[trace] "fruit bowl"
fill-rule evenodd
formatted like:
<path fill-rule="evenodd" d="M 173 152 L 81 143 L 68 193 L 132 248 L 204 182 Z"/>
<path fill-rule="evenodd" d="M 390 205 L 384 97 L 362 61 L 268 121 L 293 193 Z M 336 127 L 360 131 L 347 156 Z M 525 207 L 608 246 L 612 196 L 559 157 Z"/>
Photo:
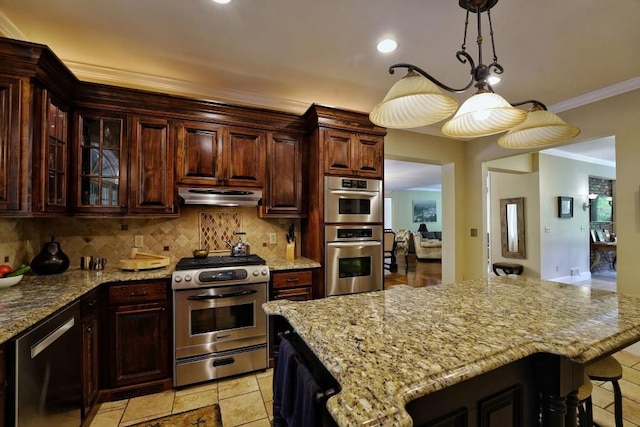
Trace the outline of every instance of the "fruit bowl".
<path fill-rule="evenodd" d="M 20 282 L 23 276 L 24 275 L 20 275 L 16 276 L 3 278 L 0 278 L 0 288 L 7 288 L 13 286 L 19 282 Z"/>

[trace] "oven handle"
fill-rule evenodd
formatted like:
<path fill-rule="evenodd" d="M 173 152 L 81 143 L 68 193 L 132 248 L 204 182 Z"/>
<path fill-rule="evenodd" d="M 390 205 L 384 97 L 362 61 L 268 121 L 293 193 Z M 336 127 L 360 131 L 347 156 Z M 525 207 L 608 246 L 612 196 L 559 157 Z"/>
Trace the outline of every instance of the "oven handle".
<path fill-rule="evenodd" d="M 360 241 L 358 242 L 328 242 L 327 245 L 333 247 L 338 247 L 336 248 L 344 247 L 348 248 L 355 247 L 371 247 L 380 246 L 383 244 L 379 241 Z"/>
<path fill-rule="evenodd" d="M 187 297 L 188 300 L 198 300 L 219 299 L 233 297 L 243 296 L 252 294 L 257 292 L 257 290 L 244 290 L 244 291 L 222 294 L 218 294 L 214 295 L 204 294 L 192 296 Z"/>
<path fill-rule="evenodd" d="M 367 198 L 371 198 L 376 197 L 379 193 L 376 191 L 357 191 L 335 190 L 330 190 L 330 194 L 333 194 L 341 196 L 366 196 Z"/>

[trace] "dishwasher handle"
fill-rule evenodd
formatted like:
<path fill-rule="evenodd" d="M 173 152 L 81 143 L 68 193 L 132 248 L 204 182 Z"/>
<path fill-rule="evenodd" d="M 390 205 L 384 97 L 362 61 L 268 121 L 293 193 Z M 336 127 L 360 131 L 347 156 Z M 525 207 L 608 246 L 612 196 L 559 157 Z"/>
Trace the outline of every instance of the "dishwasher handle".
<path fill-rule="evenodd" d="M 43 351 L 61 337 L 75 325 L 75 317 L 72 317 L 64 323 L 41 340 L 37 343 L 31 347 L 31 358 L 33 359 L 39 355 Z"/>

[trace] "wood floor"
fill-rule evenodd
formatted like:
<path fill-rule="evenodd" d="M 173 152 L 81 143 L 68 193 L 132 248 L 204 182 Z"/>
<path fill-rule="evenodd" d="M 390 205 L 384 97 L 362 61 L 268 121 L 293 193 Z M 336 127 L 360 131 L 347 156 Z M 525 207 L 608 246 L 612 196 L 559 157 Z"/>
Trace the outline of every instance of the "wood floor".
<path fill-rule="evenodd" d="M 385 269 L 384 271 L 384 288 L 387 289 L 393 285 L 404 284 L 415 287 L 421 287 L 442 284 L 442 267 L 441 260 L 420 260 L 414 254 L 410 254 L 406 263 L 404 255 L 400 255 L 397 260 L 398 264 L 398 272 L 392 273 Z"/>

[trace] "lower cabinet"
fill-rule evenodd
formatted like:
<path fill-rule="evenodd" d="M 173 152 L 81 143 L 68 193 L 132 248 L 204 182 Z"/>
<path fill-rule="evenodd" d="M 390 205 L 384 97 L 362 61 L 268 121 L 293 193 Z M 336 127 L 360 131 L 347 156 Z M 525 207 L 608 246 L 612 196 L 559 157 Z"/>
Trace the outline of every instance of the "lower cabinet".
<path fill-rule="evenodd" d="M 172 340 L 170 334 L 170 311 L 169 280 L 130 282 L 124 284 L 112 284 L 106 287 L 107 298 L 106 325 L 107 330 L 102 333 L 104 347 L 102 363 L 104 371 L 103 386 L 106 390 L 108 400 L 113 400 L 161 391 L 171 387 L 170 349 Z"/>
<path fill-rule="evenodd" d="M 313 299 L 312 287 L 313 289 L 312 270 L 291 270 L 287 271 L 272 272 L 269 293 L 269 299 L 272 300 L 284 299 L 298 301 L 304 301 Z M 280 339 L 280 334 L 286 330 L 289 326 L 284 318 L 277 316 L 269 316 L 269 366 L 274 368 L 274 349 L 279 345 Z"/>
<path fill-rule="evenodd" d="M 312 271 L 308 270 L 304 271 L 297 271 L 276 272 L 272 273 L 271 278 L 270 300 L 283 299 L 302 301 L 312 299 Z"/>
<path fill-rule="evenodd" d="M 5 359 L 5 351 L 4 344 L 0 344 L 0 427 L 4 427 L 6 414 L 5 415 L 6 395 L 6 388 L 7 386 L 5 368 L 6 370 Z"/>
<path fill-rule="evenodd" d="M 98 339 L 99 335 L 98 322 L 99 293 L 97 289 L 83 297 L 82 302 L 82 377 L 83 419 L 88 416 L 97 398 L 99 389 Z"/>

